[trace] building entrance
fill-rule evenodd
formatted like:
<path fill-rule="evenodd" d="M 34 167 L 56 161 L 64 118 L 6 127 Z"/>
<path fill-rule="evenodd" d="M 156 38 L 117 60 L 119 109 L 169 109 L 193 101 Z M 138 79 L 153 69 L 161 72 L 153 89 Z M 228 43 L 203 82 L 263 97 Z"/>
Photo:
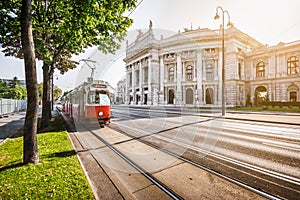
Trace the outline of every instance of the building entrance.
<path fill-rule="evenodd" d="M 174 99 L 175 95 L 174 94 L 174 90 L 170 89 L 172 90 L 169 90 L 168 95 L 168 104 L 174 104 Z"/>
<path fill-rule="evenodd" d="M 206 91 L 206 104 L 213 104 L 213 89 L 211 88 L 207 88 Z"/>
<path fill-rule="evenodd" d="M 193 104 L 193 90 L 190 88 L 186 90 L 186 104 Z"/>

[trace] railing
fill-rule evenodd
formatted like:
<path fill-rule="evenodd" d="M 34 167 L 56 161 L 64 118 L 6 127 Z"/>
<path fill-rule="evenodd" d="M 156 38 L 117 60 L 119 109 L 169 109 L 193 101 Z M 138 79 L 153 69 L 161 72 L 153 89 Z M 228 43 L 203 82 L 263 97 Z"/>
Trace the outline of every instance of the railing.
<path fill-rule="evenodd" d="M 0 116 L 1 116 L 12 113 L 21 111 L 25 111 L 27 107 L 27 100 L 23 100 L 7 99 L 1 99 L 0 97 Z"/>

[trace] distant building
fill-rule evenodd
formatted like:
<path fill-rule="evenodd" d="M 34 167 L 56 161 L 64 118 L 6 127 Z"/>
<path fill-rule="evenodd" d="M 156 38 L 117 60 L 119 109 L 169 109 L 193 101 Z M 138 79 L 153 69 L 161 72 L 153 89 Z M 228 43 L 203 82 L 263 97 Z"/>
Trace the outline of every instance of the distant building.
<path fill-rule="evenodd" d="M 166 38 L 160 38 L 158 41 L 154 36 L 151 23 L 147 32 L 144 33 L 140 32 L 135 41 L 127 46 L 125 59 L 126 65 L 126 76 L 125 99 L 125 104 L 150 105 L 166 105 L 170 104 L 189 105 L 221 105 L 222 89 L 222 37 L 221 30 L 199 29 L 185 31 Z M 250 97 L 251 102 L 266 99 L 273 101 L 299 101 L 300 97 L 300 74 L 299 69 L 300 47 L 300 41 L 288 43 L 280 43 L 276 46 L 267 46 L 263 44 L 232 26 L 225 30 L 225 101 L 227 106 L 246 106 L 247 96 Z"/>
<path fill-rule="evenodd" d="M 4 79 L 0 78 L 0 82 L 4 82 L 8 85 L 13 82 L 13 79 Z M 26 87 L 26 83 L 25 80 L 18 80 L 20 84 L 21 85 L 25 87 Z"/>
<path fill-rule="evenodd" d="M 126 92 L 125 94 L 126 88 L 126 79 L 125 77 L 123 78 L 117 83 L 116 90 L 116 103 L 119 103 L 124 104 L 125 102 L 125 96 Z"/>

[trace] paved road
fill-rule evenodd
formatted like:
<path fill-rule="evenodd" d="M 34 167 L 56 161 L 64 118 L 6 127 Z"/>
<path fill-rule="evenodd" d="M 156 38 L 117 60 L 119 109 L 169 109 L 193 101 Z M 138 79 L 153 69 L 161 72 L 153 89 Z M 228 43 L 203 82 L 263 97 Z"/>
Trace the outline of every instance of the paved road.
<path fill-rule="evenodd" d="M 300 129 L 299 125 L 300 121 L 300 116 L 296 114 L 293 116 L 285 115 L 257 114 L 249 114 L 227 113 L 225 119 L 218 117 L 209 118 L 204 116 L 216 116 L 207 114 L 178 115 L 174 112 L 167 111 L 153 112 L 149 112 L 145 109 L 140 110 L 114 107 L 113 110 L 114 119 L 112 124 L 116 124 L 123 131 L 141 138 L 152 137 L 150 141 L 161 145 L 161 148 L 174 149 L 175 152 L 182 155 L 189 151 L 197 152 L 188 154 L 188 157 L 208 167 L 262 190 L 288 199 L 300 196 L 300 192 L 299 188 L 300 182 Z"/>
<path fill-rule="evenodd" d="M 16 113 L 12 115 L 7 115 L 7 117 L 0 118 L 0 143 L 2 143 L 5 139 L 9 137 L 13 137 L 19 135 L 21 132 L 22 134 L 22 128 L 24 124 L 25 118 L 25 112 L 19 112 L 21 113 Z"/>

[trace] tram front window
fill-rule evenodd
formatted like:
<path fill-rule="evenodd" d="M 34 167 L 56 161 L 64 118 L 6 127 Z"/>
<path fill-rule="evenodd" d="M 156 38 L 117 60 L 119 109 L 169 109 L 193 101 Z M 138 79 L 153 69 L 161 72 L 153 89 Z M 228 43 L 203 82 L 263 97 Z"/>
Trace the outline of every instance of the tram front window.
<path fill-rule="evenodd" d="M 89 92 L 88 99 L 88 103 L 91 104 L 97 104 L 106 105 L 110 105 L 110 101 L 108 96 L 106 92 L 101 91 L 98 91 L 94 92 Z"/>

